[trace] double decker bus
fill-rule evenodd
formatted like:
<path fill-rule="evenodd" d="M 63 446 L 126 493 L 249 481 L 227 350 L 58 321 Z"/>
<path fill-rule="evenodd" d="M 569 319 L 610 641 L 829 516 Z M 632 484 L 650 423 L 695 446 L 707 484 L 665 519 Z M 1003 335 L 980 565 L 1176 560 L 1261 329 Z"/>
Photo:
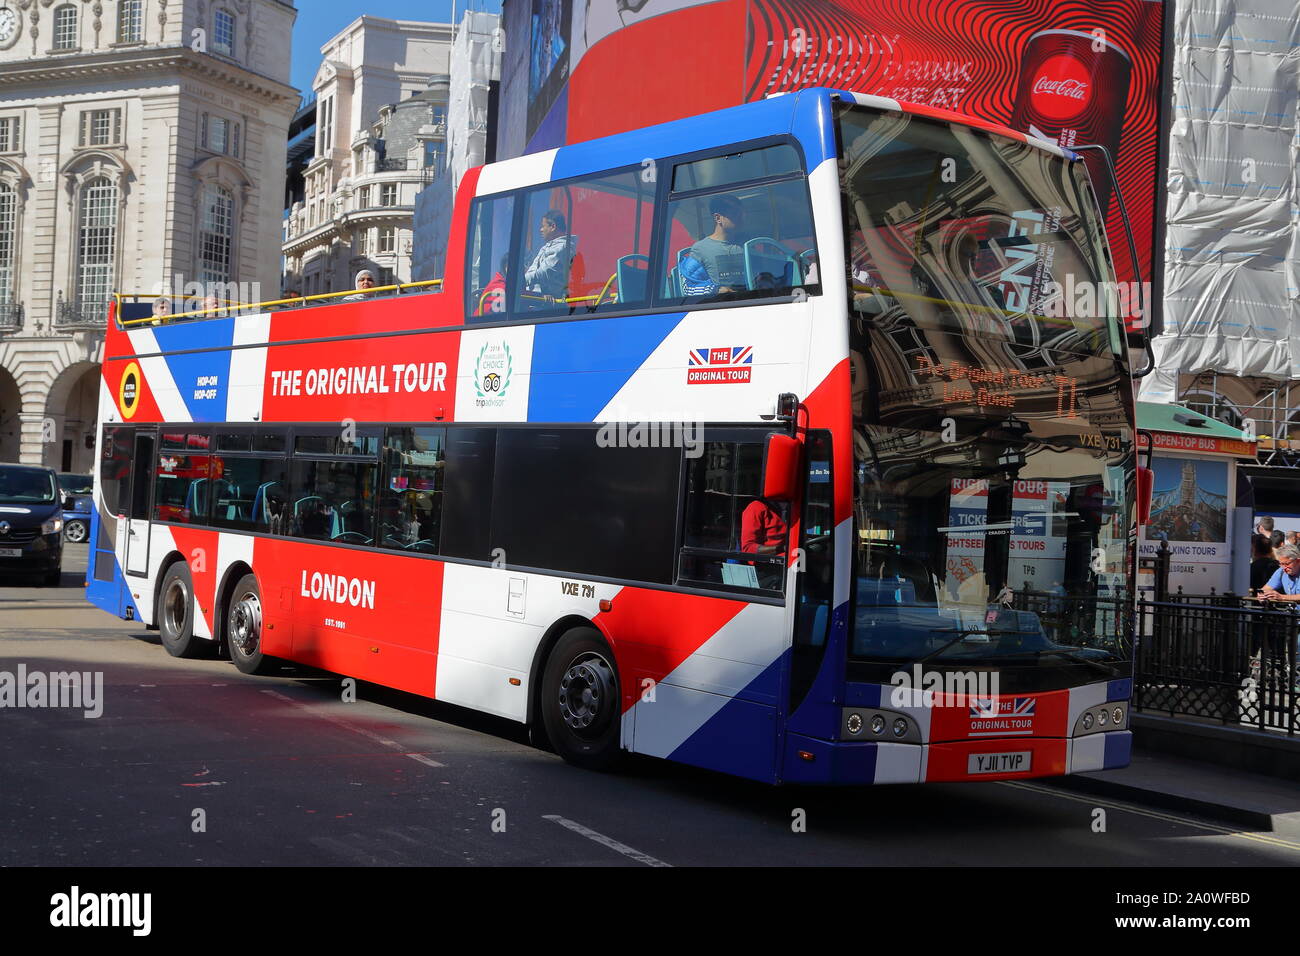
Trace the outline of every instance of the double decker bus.
<path fill-rule="evenodd" d="M 154 628 L 174 656 L 224 650 L 244 673 L 289 660 L 523 722 L 571 763 L 605 768 L 627 750 L 772 782 L 855 784 L 1037 777 L 1121 766 L 1128 762 L 1135 514 L 1134 403 L 1107 242 L 1083 161 L 1054 145 L 960 116 L 843 91 L 814 89 L 469 170 L 458 189 L 442 282 L 419 289 L 271 303 L 216 317 L 152 316 L 147 299 L 120 297 L 106 337 L 89 598 L 102 608 Z"/>

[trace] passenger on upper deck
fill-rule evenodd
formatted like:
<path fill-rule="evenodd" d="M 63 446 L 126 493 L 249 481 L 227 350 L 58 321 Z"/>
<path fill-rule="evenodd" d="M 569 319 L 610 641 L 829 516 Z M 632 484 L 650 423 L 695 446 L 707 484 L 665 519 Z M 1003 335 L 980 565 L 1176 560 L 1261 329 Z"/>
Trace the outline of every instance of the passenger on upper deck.
<path fill-rule="evenodd" d="M 169 297 L 164 296 L 160 296 L 154 300 L 152 307 L 152 312 L 153 318 L 151 324 L 156 325 L 161 324 L 161 317 L 170 315 L 172 312 L 172 308 Z"/>
<path fill-rule="evenodd" d="M 689 255 L 703 265 L 711 286 L 708 292 L 689 292 L 686 294 L 723 294 L 746 289 L 743 247 L 735 241 L 744 223 L 744 211 L 741 202 L 732 195 L 719 195 L 710 200 L 709 209 L 714 221 L 714 230 L 691 246 Z M 691 283 L 690 288 L 699 289 L 701 285 L 698 281 Z M 692 268 L 683 259 L 684 268 Z"/>
<path fill-rule="evenodd" d="M 539 231 L 544 242 L 525 271 L 524 282 L 528 291 L 554 299 L 566 298 L 571 266 L 577 250 L 577 237 L 569 234 L 566 216 L 557 209 L 550 209 L 542 216 Z"/>
<path fill-rule="evenodd" d="M 357 271 L 354 282 L 354 288 L 361 290 L 351 295 L 343 297 L 342 301 L 353 301 L 368 298 L 373 294 L 368 290 L 372 290 L 375 286 L 375 278 L 368 268 Z"/>
<path fill-rule="evenodd" d="M 504 312 L 506 307 L 506 289 L 509 261 L 509 256 L 502 256 L 499 262 L 499 268 L 481 294 L 479 300 L 479 304 L 474 314 L 478 316 Z"/>

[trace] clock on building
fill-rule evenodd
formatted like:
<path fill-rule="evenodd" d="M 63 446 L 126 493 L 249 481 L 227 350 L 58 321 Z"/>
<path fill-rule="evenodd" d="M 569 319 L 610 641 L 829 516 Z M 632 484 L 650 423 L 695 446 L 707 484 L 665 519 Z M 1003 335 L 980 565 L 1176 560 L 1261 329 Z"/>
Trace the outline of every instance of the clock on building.
<path fill-rule="evenodd" d="M 6 2 L 0 2 L 0 49 L 6 49 L 12 46 L 18 38 L 21 26 L 21 18 L 18 11 Z"/>

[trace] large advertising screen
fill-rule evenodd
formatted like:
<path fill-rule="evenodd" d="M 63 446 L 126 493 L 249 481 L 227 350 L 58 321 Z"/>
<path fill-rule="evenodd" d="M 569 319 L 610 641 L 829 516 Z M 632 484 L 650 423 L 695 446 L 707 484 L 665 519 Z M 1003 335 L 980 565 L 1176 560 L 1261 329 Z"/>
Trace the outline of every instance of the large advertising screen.
<path fill-rule="evenodd" d="M 601 0 L 506 0 L 507 22 L 515 5 L 524 4 L 531 15 L 528 75 L 505 77 L 504 98 L 527 96 L 527 108 L 510 111 L 515 126 L 526 116 L 526 129 L 503 130 L 504 156 L 551 148 L 813 86 L 837 87 L 950 110 L 1039 135 L 1067 146 L 1102 144 L 1115 159 L 1120 187 L 1134 230 L 1141 280 L 1150 282 L 1157 259 L 1157 204 L 1163 193 L 1159 134 L 1164 5 L 1160 0 Z M 1093 181 L 1105 213 L 1120 280 L 1134 281 L 1118 206 L 1101 167 L 1090 157 Z"/>

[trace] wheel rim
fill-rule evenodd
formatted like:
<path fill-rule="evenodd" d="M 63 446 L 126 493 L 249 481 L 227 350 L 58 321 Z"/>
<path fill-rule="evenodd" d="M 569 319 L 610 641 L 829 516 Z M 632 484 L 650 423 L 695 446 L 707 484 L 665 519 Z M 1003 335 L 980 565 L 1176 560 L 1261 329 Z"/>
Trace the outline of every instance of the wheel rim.
<path fill-rule="evenodd" d="M 244 594 L 233 606 L 230 618 L 230 643 L 242 656 L 250 657 L 256 653 L 260 642 L 261 614 L 260 600 L 256 594 L 250 592 Z"/>
<path fill-rule="evenodd" d="M 561 717 L 567 727 L 580 736 L 589 737 L 596 736 L 603 729 L 604 719 L 616 705 L 614 675 L 609 663 L 598 653 L 585 653 L 574 659 L 561 679 L 557 697 Z"/>
<path fill-rule="evenodd" d="M 173 578 L 164 594 L 162 603 L 164 622 L 170 635 L 177 635 L 181 633 L 188 615 L 189 605 L 189 590 L 184 580 L 180 578 Z"/>
<path fill-rule="evenodd" d="M 84 526 L 81 522 L 73 522 L 69 524 L 67 531 L 67 539 L 73 542 L 81 542 L 86 537 L 86 530 Z"/>

